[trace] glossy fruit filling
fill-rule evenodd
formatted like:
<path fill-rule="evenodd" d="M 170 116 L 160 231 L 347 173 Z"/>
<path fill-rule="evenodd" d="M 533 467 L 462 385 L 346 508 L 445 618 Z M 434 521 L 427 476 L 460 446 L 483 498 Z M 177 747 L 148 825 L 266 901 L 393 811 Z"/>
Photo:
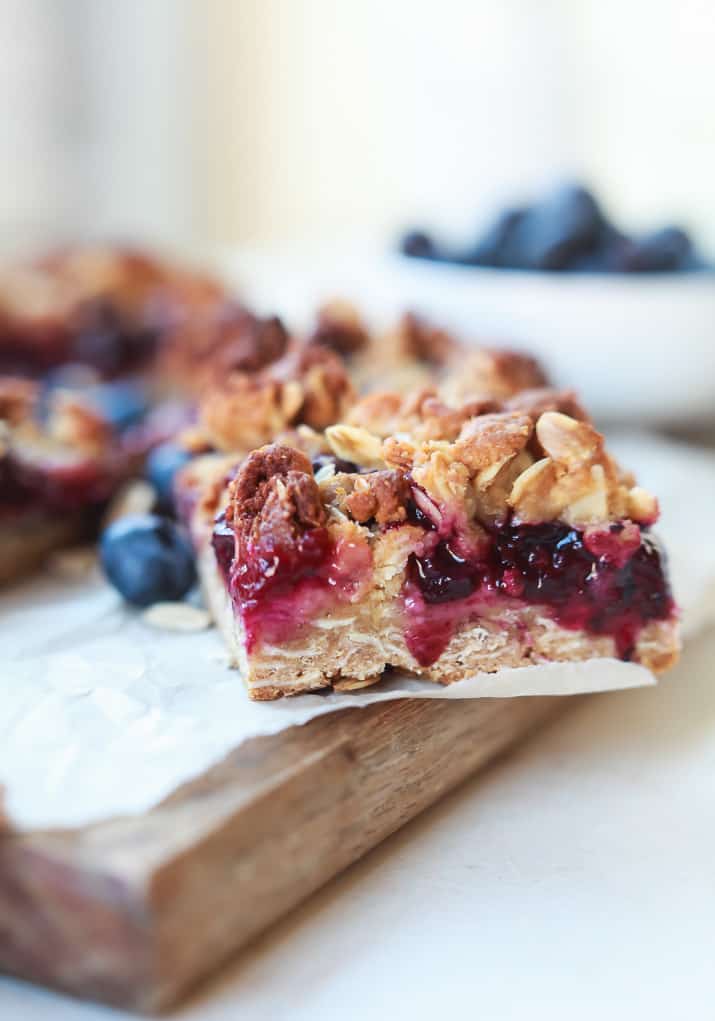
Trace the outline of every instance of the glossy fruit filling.
<path fill-rule="evenodd" d="M 493 623 L 503 618 L 506 627 L 508 614 L 531 604 L 564 628 L 612 638 L 617 656 L 631 659 L 640 631 L 649 621 L 669 619 L 675 610 L 656 542 L 632 522 L 582 530 L 557 522 L 533 525 L 508 522 L 485 533 L 483 540 L 467 542 L 459 528 L 434 523 L 429 505 L 414 503 L 408 508 L 408 521 L 424 530 L 418 550 L 409 555 L 403 592 L 406 644 L 420 666 L 430 666 L 442 655 L 458 628 L 488 618 Z M 281 642 L 297 636 L 302 627 L 329 610 L 333 603 L 358 598 L 363 583 L 370 582 L 371 557 L 367 544 L 334 544 L 324 528 L 309 530 L 286 547 L 274 544 L 269 536 L 243 550 L 240 562 L 235 560 L 235 534 L 220 515 L 213 531 L 213 545 L 221 572 L 244 624 L 249 653 L 258 641 Z"/>
<path fill-rule="evenodd" d="M 673 614 L 674 606 L 656 543 L 632 523 L 582 531 L 557 522 L 535 525 L 508 524 L 492 532 L 482 548 L 465 556 L 456 538 L 434 536 L 423 555 L 410 555 L 404 592 L 407 619 L 406 640 L 412 654 L 422 666 L 432 665 L 445 649 L 458 627 L 483 615 L 493 616 L 502 608 L 527 604 L 544 607 L 561 627 L 612 637 L 618 656 L 630 660 L 640 630 L 651 620 L 665 620 Z"/>
<path fill-rule="evenodd" d="M 35 510 L 55 512 L 71 511 L 102 504 L 110 497 L 118 480 L 118 473 L 92 460 L 50 461 L 46 463 L 36 464 L 9 455 L 0 459 L 0 517 L 9 517 Z"/>
<path fill-rule="evenodd" d="M 259 541 L 247 540 L 238 560 L 235 555 L 235 536 L 222 513 L 215 522 L 212 542 L 219 567 L 244 627 L 246 647 L 250 654 L 259 644 L 289 641 L 299 635 L 302 628 L 333 608 L 336 603 L 347 603 L 359 597 L 363 585 L 370 575 L 371 555 L 367 543 L 333 541 L 325 528 L 309 529 L 289 543 L 276 542 L 271 535 L 262 536 Z"/>

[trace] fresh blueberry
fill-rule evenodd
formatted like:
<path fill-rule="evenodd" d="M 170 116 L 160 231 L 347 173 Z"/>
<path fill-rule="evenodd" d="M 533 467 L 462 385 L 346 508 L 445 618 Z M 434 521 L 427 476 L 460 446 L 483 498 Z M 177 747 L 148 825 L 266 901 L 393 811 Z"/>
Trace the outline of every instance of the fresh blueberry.
<path fill-rule="evenodd" d="M 604 221 L 599 206 L 591 193 L 581 186 L 565 186 L 557 190 L 540 202 L 530 207 L 513 227 L 508 256 L 510 266 L 514 268 L 552 270 L 563 270 L 578 256 L 592 251 L 596 246 Z"/>
<path fill-rule="evenodd" d="M 157 491 L 159 505 L 162 510 L 169 511 L 173 510 L 173 484 L 176 473 L 193 458 L 190 452 L 174 443 L 168 441 L 153 448 L 147 458 L 145 472 L 147 478 Z"/>
<path fill-rule="evenodd" d="M 597 249 L 593 251 L 579 255 L 573 258 L 565 268 L 570 272 L 577 273 L 606 273 L 610 271 L 610 267 L 606 255 Z"/>
<path fill-rule="evenodd" d="M 101 382 L 96 372 L 88 366 L 74 363 L 62 367 L 47 374 L 45 378 L 40 409 L 41 414 L 46 414 L 54 394 L 58 389 L 69 391 L 84 403 L 97 412 L 117 431 L 121 431 L 140 422 L 149 408 L 149 397 L 144 387 L 137 383 L 124 381 L 120 382 Z"/>
<path fill-rule="evenodd" d="M 620 256 L 619 267 L 622 271 L 639 273 L 656 272 L 669 272 L 687 269 L 693 254 L 692 241 L 685 231 L 675 226 L 669 226 L 632 242 L 624 248 Z"/>
<path fill-rule="evenodd" d="M 623 249 L 630 244 L 629 239 L 609 223 L 604 222 L 599 232 L 592 248 L 571 257 L 564 268 L 572 272 L 592 272 L 605 273 L 617 271 Z"/>
<path fill-rule="evenodd" d="M 518 225 L 524 217 L 526 210 L 521 208 L 514 208 L 503 212 L 492 222 L 485 232 L 478 240 L 475 246 L 462 252 L 457 260 L 466 265 L 489 267 L 508 267 L 513 264 L 516 256 L 513 250 L 513 242 Z"/>
<path fill-rule="evenodd" d="M 402 238 L 399 246 L 402 253 L 411 257 L 433 260 L 437 260 L 441 258 L 441 254 L 438 247 L 435 242 L 427 233 L 417 230 L 413 230 L 406 233 Z"/>
<path fill-rule="evenodd" d="M 693 250 L 689 256 L 684 261 L 683 265 L 680 267 L 682 271 L 693 272 L 712 271 L 714 267 L 699 251 Z"/>
<path fill-rule="evenodd" d="M 87 398 L 117 430 L 121 431 L 139 422 L 147 412 L 149 405 L 149 400 L 146 391 L 139 385 L 127 382 L 101 383 L 85 391 Z"/>
<path fill-rule="evenodd" d="M 139 606 L 147 606 L 162 601 L 175 601 L 183 598 L 196 582 L 196 573 L 193 548 L 186 534 L 170 519 L 154 515 L 128 515 L 112 523 L 102 534 L 99 547 L 101 564 L 109 581 L 127 601 Z"/>

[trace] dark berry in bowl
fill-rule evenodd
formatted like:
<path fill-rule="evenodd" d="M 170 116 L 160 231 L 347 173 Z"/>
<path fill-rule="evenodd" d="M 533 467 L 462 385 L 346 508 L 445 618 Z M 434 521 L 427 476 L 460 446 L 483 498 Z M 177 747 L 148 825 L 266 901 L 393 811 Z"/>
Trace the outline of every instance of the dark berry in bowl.
<path fill-rule="evenodd" d="M 404 254 L 412 257 L 433 260 L 437 260 L 441 258 L 441 254 L 435 242 L 427 233 L 417 230 L 412 230 L 405 234 L 400 241 L 400 250 Z"/>
<path fill-rule="evenodd" d="M 193 549 L 188 537 L 171 519 L 154 515 L 128 515 L 112 523 L 102 534 L 99 547 L 100 561 L 106 577 L 127 602 L 144 607 L 158 602 L 181 600 L 196 583 L 196 572 Z"/>
<path fill-rule="evenodd" d="M 506 268 L 512 265 L 517 257 L 514 248 L 514 240 L 518 226 L 525 214 L 526 210 L 521 208 L 507 210 L 499 215 L 489 226 L 485 232 L 477 241 L 473 248 L 464 250 L 459 256 L 457 261 L 464 265 L 498 268 L 502 267 Z"/>
<path fill-rule="evenodd" d="M 668 226 L 639 238 L 631 238 L 610 222 L 592 192 L 582 185 L 572 182 L 556 189 L 531 205 L 509 207 L 502 211 L 473 243 L 457 249 L 445 244 L 417 229 L 405 235 L 400 246 L 404 255 L 466 266 L 538 271 L 555 271 L 579 273 L 651 273 L 713 271 L 714 267 L 697 250 L 688 234 L 678 226 Z"/>
<path fill-rule="evenodd" d="M 592 272 L 599 273 L 605 273 L 617 271 L 622 252 L 631 242 L 627 237 L 611 224 L 604 221 L 591 248 L 572 256 L 564 268 L 570 271 L 578 273 Z"/>
<path fill-rule="evenodd" d="M 184 448 L 174 443 L 168 441 L 153 448 L 147 458 L 145 472 L 147 478 L 157 491 L 159 507 L 166 512 L 171 511 L 174 506 L 173 484 L 177 472 L 192 459 L 192 454 Z"/>
<path fill-rule="evenodd" d="M 603 223 L 603 216 L 595 199 L 588 190 L 580 186 L 566 186 L 555 191 L 540 202 L 530 207 L 515 226 L 511 243 L 510 264 L 515 268 L 551 270 L 563 270 L 578 256 L 590 251 L 596 246 Z"/>
<path fill-rule="evenodd" d="M 618 268 L 626 272 L 670 272 L 689 268 L 689 263 L 693 255 L 692 241 L 685 231 L 675 226 L 670 226 L 657 231 L 624 246 L 620 254 Z"/>
<path fill-rule="evenodd" d="M 98 384 L 87 389 L 86 394 L 88 400 L 117 431 L 122 431 L 140 422 L 148 410 L 149 400 L 145 389 L 140 385 L 128 382 L 114 382 Z"/>

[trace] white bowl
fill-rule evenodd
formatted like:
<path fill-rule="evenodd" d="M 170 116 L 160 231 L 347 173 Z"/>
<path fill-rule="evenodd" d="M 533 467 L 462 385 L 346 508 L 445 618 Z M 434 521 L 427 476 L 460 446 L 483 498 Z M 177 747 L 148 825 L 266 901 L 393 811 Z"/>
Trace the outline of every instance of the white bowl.
<path fill-rule="evenodd" d="M 414 303 L 465 334 L 481 333 L 508 339 L 538 355 L 556 384 L 576 386 L 590 410 L 600 419 L 646 423 L 682 423 L 715 419 L 715 272 L 645 276 L 531 273 L 424 264 L 415 260 L 395 259 L 399 290 Z"/>
<path fill-rule="evenodd" d="M 244 250 L 224 256 L 220 263 L 231 279 L 238 279 L 263 306 L 304 322 L 317 302 L 337 293 L 353 299 L 375 318 L 388 318 L 407 306 L 455 329 L 465 340 L 524 349 L 538 356 L 557 385 L 575 387 L 597 420 L 646 424 L 701 424 L 715 421 L 715 272 L 651 275 L 556 274 L 470 268 L 371 253 L 283 248 L 259 252 Z"/>

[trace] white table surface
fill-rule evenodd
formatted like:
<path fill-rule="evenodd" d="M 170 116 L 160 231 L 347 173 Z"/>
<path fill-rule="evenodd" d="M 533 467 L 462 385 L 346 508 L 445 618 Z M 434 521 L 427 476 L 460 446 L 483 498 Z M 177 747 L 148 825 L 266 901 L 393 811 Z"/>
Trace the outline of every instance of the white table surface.
<path fill-rule="evenodd" d="M 175 1015 L 185 1021 L 239 1021 L 256 1018 L 321 1021 L 349 1018 L 521 1018 L 563 1021 L 713 1018 L 715 988 L 715 631 L 693 641 L 679 666 L 656 688 L 596 696 L 539 734 L 507 760 L 473 780 L 399 832 L 268 933 L 225 972 Z M 109 1021 L 129 1016 L 71 1000 L 12 981 L 0 979 L 0 1021 Z"/>

